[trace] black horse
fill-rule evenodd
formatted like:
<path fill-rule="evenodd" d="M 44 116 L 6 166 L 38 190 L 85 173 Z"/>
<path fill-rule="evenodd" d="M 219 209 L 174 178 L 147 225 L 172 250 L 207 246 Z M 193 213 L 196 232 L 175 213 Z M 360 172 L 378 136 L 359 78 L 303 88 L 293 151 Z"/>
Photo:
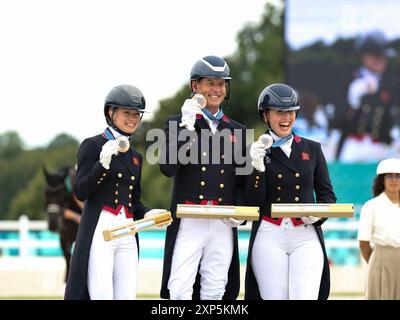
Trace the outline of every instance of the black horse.
<path fill-rule="evenodd" d="M 65 282 L 68 276 L 73 243 L 76 239 L 80 219 L 80 215 L 82 211 L 82 204 L 76 197 L 73 191 L 76 175 L 76 171 L 74 167 L 68 166 L 63 167 L 54 173 L 50 173 L 43 165 L 43 170 L 46 182 L 45 193 L 45 209 L 47 214 L 48 226 L 49 230 L 55 232 L 59 232 L 60 236 L 60 243 L 66 262 L 66 269 Z"/>

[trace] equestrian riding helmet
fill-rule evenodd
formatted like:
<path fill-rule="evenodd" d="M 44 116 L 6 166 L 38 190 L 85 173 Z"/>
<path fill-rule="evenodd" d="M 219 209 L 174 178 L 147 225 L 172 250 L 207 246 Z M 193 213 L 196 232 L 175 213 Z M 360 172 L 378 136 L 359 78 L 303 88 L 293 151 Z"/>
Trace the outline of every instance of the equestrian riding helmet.
<path fill-rule="evenodd" d="M 285 84 L 278 83 L 270 85 L 263 89 L 258 99 L 258 109 L 261 119 L 263 119 L 263 112 L 267 109 L 274 109 L 284 111 L 298 110 L 301 108 L 298 104 L 298 98 L 297 94 L 295 90 L 289 86 Z"/>
<path fill-rule="evenodd" d="M 359 37 L 356 41 L 356 49 L 362 54 L 368 54 L 384 56 L 390 55 L 390 49 L 388 49 L 388 42 L 385 36 L 382 32 L 378 31 L 374 31 Z"/>
<path fill-rule="evenodd" d="M 190 87 L 193 80 L 198 80 L 205 77 L 214 78 L 219 78 L 227 80 L 231 80 L 230 73 L 230 69 L 228 65 L 224 59 L 220 57 L 216 56 L 206 56 L 195 63 L 192 68 L 190 74 Z"/>
<path fill-rule="evenodd" d="M 108 112 L 110 108 L 118 108 L 133 109 L 138 111 L 142 113 L 145 112 L 145 105 L 146 107 L 145 99 L 142 92 L 136 87 L 132 85 L 118 85 L 111 89 L 105 99 L 104 108 L 104 114 L 108 125 L 112 125 L 112 123 Z"/>

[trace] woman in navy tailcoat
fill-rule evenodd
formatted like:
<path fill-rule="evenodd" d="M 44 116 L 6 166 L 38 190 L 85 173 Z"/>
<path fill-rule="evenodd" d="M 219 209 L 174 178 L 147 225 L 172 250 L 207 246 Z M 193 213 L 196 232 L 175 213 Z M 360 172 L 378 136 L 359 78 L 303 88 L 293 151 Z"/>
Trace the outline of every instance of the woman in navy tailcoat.
<path fill-rule="evenodd" d="M 261 118 L 268 128 L 267 132 L 251 145 L 250 154 L 254 171 L 246 180 L 245 199 L 248 205 L 260 206 L 260 221 L 253 222 L 250 241 L 245 282 L 245 299 L 328 299 L 330 286 L 329 267 L 321 228 L 321 224 L 326 220 L 310 216 L 299 218 L 271 218 L 271 203 L 335 203 L 336 199 L 330 180 L 326 162 L 319 143 L 296 135 L 292 130 L 299 108 L 296 91 L 284 84 L 274 84 L 265 88 L 260 95 L 258 102 L 258 108 Z"/>
<path fill-rule="evenodd" d="M 78 199 L 85 202 L 81 221 L 72 258 L 70 272 L 67 282 L 65 294 L 65 299 L 136 299 L 139 242 L 137 234 L 106 242 L 103 238 L 102 231 L 123 225 L 148 215 L 154 214 L 155 209 L 150 211 L 140 202 L 141 190 L 141 171 L 143 158 L 139 152 L 130 146 L 130 136 L 137 130 L 145 110 L 145 100 L 141 91 L 136 87 L 129 85 L 121 85 L 113 88 L 107 96 L 105 102 L 104 113 L 108 126 L 102 133 L 84 140 L 79 147 L 75 192 Z"/>

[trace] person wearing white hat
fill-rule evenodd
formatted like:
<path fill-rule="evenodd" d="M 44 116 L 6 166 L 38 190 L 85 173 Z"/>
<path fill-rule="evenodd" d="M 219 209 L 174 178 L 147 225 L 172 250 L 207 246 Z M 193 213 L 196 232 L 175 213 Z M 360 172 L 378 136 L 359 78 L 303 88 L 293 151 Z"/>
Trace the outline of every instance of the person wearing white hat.
<path fill-rule="evenodd" d="M 367 299 L 372 300 L 382 299 L 389 300 L 396 300 L 400 299 L 400 275 L 399 271 L 400 263 L 400 159 L 394 158 L 390 158 L 381 161 L 377 167 L 377 175 L 374 180 L 373 185 L 373 192 L 374 198 L 366 202 L 361 209 L 361 214 L 359 224 L 358 238 L 360 246 L 361 255 L 368 264 L 368 269 L 366 289 L 366 295 Z"/>

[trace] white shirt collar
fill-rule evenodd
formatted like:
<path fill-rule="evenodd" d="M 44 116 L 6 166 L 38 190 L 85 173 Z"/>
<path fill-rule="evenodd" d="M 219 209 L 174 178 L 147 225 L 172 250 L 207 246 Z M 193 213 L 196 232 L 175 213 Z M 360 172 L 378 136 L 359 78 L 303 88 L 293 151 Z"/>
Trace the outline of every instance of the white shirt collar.
<path fill-rule="evenodd" d="M 113 128 L 111 127 L 109 127 L 109 128 L 115 139 L 122 135 L 123 134 L 121 134 Z"/>
<path fill-rule="evenodd" d="M 269 130 L 269 132 L 272 137 L 275 143 L 276 142 L 280 140 L 283 139 L 283 138 L 277 135 L 271 130 Z M 289 144 L 291 145 L 293 138 L 293 133 L 291 139 L 287 140 L 284 144 L 285 145 Z"/>
<path fill-rule="evenodd" d="M 218 126 L 218 121 L 214 121 L 208 118 L 206 114 L 204 112 L 203 115 L 205 119 L 209 125 L 211 130 L 212 130 L 212 131 L 214 135 Z M 219 109 L 217 112 L 213 114 L 215 116 L 219 111 Z"/>
<path fill-rule="evenodd" d="M 377 197 L 379 197 L 383 204 L 390 205 L 395 205 L 390 199 L 384 191 Z M 397 207 L 397 204 L 396 205 Z"/>
<path fill-rule="evenodd" d="M 209 119 L 207 115 L 204 113 L 201 114 L 205 117 L 205 119 L 209 121 L 214 121 L 210 119 Z M 220 109 L 217 109 L 219 110 L 215 113 L 212 113 L 213 116 L 216 116 L 218 113 Z"/>
<path fill-rule="evenodd" d="M 361 76 L 365 77 L 363 76 L 370 76 L 374 77 L 378 79 L 381 79 L 381 75 L 380 73 L 374 72 L 370 70 L 364 66 L 362 66 L 359 71 L 361 75 Z"/>
<path fill-rule="evenodd" d="M 286 141 L 280 145 L 279 146 L 281 149 L 286 155 L 289 159 L 292 150 L 291 147 L 293 139 L 293 135 L 292 134 L 291 138 Z M 280 137 L 270 130 L 269 132 L 273 138 L 275 142 L 280 140 L 284 138 Z"/>

